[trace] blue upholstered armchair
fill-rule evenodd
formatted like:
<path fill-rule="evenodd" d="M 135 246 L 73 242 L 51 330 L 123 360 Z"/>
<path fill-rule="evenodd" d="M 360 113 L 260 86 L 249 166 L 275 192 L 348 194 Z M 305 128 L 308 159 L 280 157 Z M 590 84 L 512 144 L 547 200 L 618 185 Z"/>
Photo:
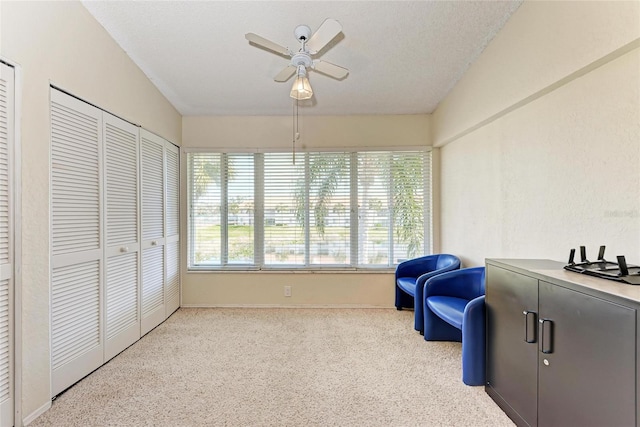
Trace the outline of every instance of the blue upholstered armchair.
<path fill-rule="evenodd" d="M 450 272 L 429 278 L 424 287 L 424 339 L 428 341 L 462 341 L 462 370 L 463 382 L 468 385 L 485 385 L 485 329 L 485 267 L 475 267 Z"/>
<path fill-rule="evenodd" d="M 454 255 L 446 254 L 434 254 L 405 261 L 399 264 L 396 269 L 395 276 L 396 283 L 395 292 L 395 305 L 398 310 L 402 310 L 402 308 L 414 308 L 414 328 L 421 333 L 423 333 L 423 288 L 425 283 L 429 278 L 441 273 L 449 271 L 460 269 L 460 259 Z"/>

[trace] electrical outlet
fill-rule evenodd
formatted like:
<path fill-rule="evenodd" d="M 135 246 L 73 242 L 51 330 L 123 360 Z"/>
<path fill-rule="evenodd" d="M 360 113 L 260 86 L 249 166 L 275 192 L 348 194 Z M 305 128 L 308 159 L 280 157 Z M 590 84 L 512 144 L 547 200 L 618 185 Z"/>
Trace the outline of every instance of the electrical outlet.
<path fill-rule="evenodd" d="M 284 286 L 284 296 L 287 297 L 291 297 L 291 286 Z"/>

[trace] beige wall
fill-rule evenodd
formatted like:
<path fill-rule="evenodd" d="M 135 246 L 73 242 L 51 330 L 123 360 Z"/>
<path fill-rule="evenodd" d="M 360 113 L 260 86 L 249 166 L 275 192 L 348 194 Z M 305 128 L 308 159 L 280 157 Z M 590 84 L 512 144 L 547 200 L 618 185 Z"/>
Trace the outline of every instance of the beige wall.
<path fill-rule="evenodd" d="M 450 93 L 441 103 L 433 114 L 433 146 L 441 146 L 468 132 L 525 103 L 531 102 L 531 97 L 539 96 L 567 77 L 638 38 L 640 30 L 640 1 L 525 1 Z"/>
<path fill-rule="evenodd" d="M 22 224 L 22 326 L 22 396 L 16 396 L 22 403 L 22 419 L 28 419 L 47 407 L 50 401 L 50 299 L 49 158 L 49 84 L 53 83 L 82 98 L 138 124 L 176 143 L 181 141 L 181 117 L 79 2 L 10 2 L 2 1 L 2 10 L 0 54 L 4 57 L 20 65 L 23 79 L 22 96 L 22 190 L 21 194 Z"/>
<path fill-rule="evenodd" d="M 358 272 L 336 273 L 326 272 L 316 273 L 292 272 L 256 272 L 188 273 L 183 277 L 182 306 L 261 306 L 358 307 L 393 307 L 394 299 L 393 272 L 379 273 L 364 273 Z M 291 297 L 284 297 L 284 286 L 291 286 Z"/>
<path fill-rule="evenodd" d="M 608 245 L 607 257 L 615 259 L 615 255 L 626 254 L 634 264 L 640 261 L 640 136 L 640 2 L 525 2 L 433 115 L 433 142 L 441 147 L 441 239 L 443 251 L 461 254 L 465 265 L 482 265 L 486 257 L 539 257 L 566 261 L 570 248 L 586 245 L 593 259 L 600 244 Z"/>
<path fill-rule="evenodd" d="M 311 148 L 421 146 L 430 145 L 430 115 L 380 115 L 358 116 L 306 116 L 302 111 L 299 118 L 300 132 L 300 139 L 296 144 L 300 149 Z M 290 148 L 292 144 L 292 116 L 249 116 L 245 117 L 229 116 L 216 117 L 183 117 L 183 147 L 212 148 L 250 148 L 259 149 Z"/>
<path fill-rule="evenodd" d="M 380 273 L 280 272 L 251 272 L 191 273 L 183 271 L 182 284 L 182 305 L 187 306 L 255 306 L 268 305 L 285 306 L 289 305 L 320 306 L 359 306 L 392 307 L 394 291 L 393 272 Z M 426 115 L 382 116 L 300 116 L 301 137 L 297 149 L 308 149 L 350 147 L 430 146 L 430 117 Z M 183 117 L 183 148 L 220 148 L 291 149 L 292 133 L 292 118 L 271 116 L 251 117 Z M 292 297 L 284 297 L 284 285 L 292 286 Z M 183 179 L 183 201 L 181 206 L 186 207 L 186 180 Z M 183 243 L 183 265 L 186 265 L 186 239 L 182 239 Z M 186 220 L 181 233 L 186 236 Z M 183 208 L 182 218 L 188 218 Z"/>

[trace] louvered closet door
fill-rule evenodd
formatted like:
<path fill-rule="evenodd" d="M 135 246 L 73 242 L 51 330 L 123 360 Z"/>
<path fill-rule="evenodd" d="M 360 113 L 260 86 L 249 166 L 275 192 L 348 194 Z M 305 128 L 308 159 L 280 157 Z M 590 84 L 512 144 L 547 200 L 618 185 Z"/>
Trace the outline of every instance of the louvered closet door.
<path fill-rule="evenodd" d="M 107 113 L 104 113 L 104 130 L 106 189 L 105 199 L 106 211 L 105 235 L 106 243 L 106 328 L 105 361 L 110 359 L 140 338 L 139 293 L 139 258 L 140 252 L 138 219 L 139 209 L 138 173 L 139 129 L 135 126 Z"/>
<path fill-rule="evenodd" d="M 164 217 L 164 150 L 165 140 L 141 128 L 141 162 L 142 238 L 142 262 L 141 331 L 143 335 L 165 320 L 166 316 L 165 308 L 164 281 L 165 260 Z"/>
<path fill-rule="evenodd" d="M 52 269 L 51 292 L 52 395 L 56 395 L 101 365 L 103 361 L 102 298 L 101 292 L 103 251 L 101 229 L 101 219 L 102 111 L 52 88 L 51 93 L 51 191 Z"/>
<path fill-rule="evenodd" d="M 14 284 L 13 273 L 14 251 L 13 228 L 13 194 L 14 182 L 13 178 L 14 170 L 13 164 L 15 139 L 14 125 L 15 121 L 14 69 L 0 62 L 0 427 L 12 426 L 14 419 L 14 390 L 13 377 L 14 359 L 13 342 L 14 332 L 13 319 L 14 315 L 13 308 Z"/>
<path fill-rule="evenodd" d="M 179 258 L 179 148 L 172 144 L 166 141 L 165 149 L 166 183 L 165 187 L 166 191 L 166 216 L 166 259 L 165 263 L 166 267 L 165 291 L 166 301 L 166 318 L 179 308 L 180 302 L 180 281 Z"/>

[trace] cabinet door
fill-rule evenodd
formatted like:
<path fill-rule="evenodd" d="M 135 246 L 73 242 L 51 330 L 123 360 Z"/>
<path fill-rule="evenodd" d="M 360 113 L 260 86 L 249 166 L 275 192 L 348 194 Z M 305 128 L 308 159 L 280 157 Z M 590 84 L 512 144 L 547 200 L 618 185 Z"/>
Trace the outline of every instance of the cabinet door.
<path fill-rule="evenodd" d="M 487 307 L 487 391 L 498 397 L 496 401 L 509 416 L 519 424 L 535 425 L 537 421 L 537 359 L 536 328 L 538 304 L 538 280 L 491 265 L 487 267 L 486 303 Z"/>
<path fill-rule="evenodd" d="M 539 426 L 636 426 L 635 388 L 636 314 L 635 310 L 558 286 L 540 281 L 539 292 L 540 322 L 540 332 L 538 418 Z"/>

